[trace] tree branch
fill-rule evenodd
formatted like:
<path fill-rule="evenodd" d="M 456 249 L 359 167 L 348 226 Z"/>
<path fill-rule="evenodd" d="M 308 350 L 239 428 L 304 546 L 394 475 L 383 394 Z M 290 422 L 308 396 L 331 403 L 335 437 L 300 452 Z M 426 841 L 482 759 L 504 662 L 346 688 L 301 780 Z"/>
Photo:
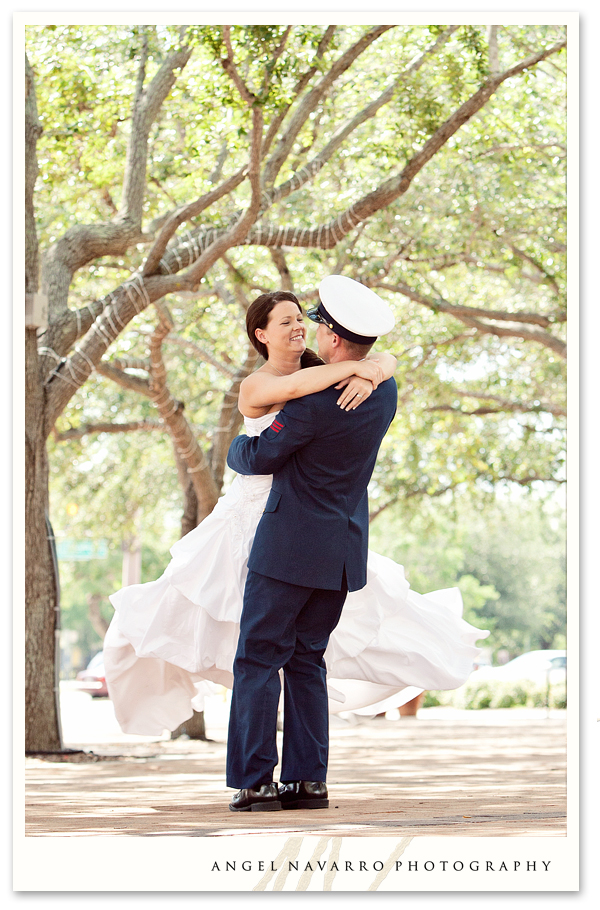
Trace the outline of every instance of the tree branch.
<path fill-rule="evenodd" d="M 401 499 L 409 500 L 418 496 L 436 498 L 461 486 L 466 481 L 456 481 L 431 490 L 428 486 L 404 488 L 401 495 L 400 491 L 395 495 L 391 496 L 386 502 L 372 511 L 369 516 L 370 523 L 384 511 Z M 566 479 L 536 474 L 530 474 L 524 477 L 507 472 L 498 474 L 496 481 L 514 483 L 523 486 L 528 486 L 535 482 L 562 484 L 566 483 Z M 488 479 L 485 473 L 481 471 L 477 471 L 472 479 L 476 481 L 482 479 Z"/>
<path fill-rule="evenodd" d="M 470 325 L 476 328 L 480 334 L 490 334 L 496 337 L 517 337 L 527 341 L 532 341 L 550 349 L 559 355 L 562 359 L 566 359 L 567 355 L 567 347 L 566 343 L 549 333 L 535 330 L 521 329 L 516 327 L 511 329 L 498 326 L 493 326 L 465 316 L 456 315 L 465 325 Z"/>
<path fill-rule="evenodd" d="M 193 483 L 190 476 L 187 471 L 187 466 L 179 454 L 175 441 L 171 435 L 171 439 L 179 482 L 183 492 L 183 512 L 181 520 L 181 536 L 184 536 L 196 527 L 200 520 L 198 513 L 198 502 Z"/>
<path fill-rule="evenodd" d="M 272 55 L 265 69 L 265 71 L 262 88 L 262 94 L 265 95 L 269 87 L 271 77 L 277 61 L 282 55 L 289 36 L 291 32 L 292 27 L 290 24 L 286 29 L 278 46 Z"/>
<path fill-rule="evenodd" d="M 68 294 L 75 272 L 91 261 L 104 256 L 121 255 L 133 244 L 144 239 L 141 229 L 141 222 L 146 171 L 147 145 L 150 128 L 176 79 L 175 70 L 184 67 L 193 51 L 187 47 L 169 54 L 164 63 L 134 108 L 123 182 L 123 201 L 121 211 L 113 221 L 91 225 L 78 225 L 71 228 L 47 251 L 42 272 L 42 287 L 49 298 L 51 317 L 67 308 Z M 53 337 L 52 326 L 49 326 L 47 345 L 57 350 L 58 340 Z"/>
<path fill-rule="evenodd" d="M 537 475 L 538 474 L 530 475 L 526 477 L 519 477 L 515 475 L 505 474 L 498 479 L 502 481 L 516 483 L 522 486 L 527 486 L 534 482 L 538 482 L 562 484 L 566 483 L 566 478 L 560 478 Z"/>
<path fill-rule="evenodd" d="M 494 394 L 481 392 L 474 392 L 469 390 L 452 388 L 452 394 L 462 397 L 471 397 L 477 399 L 491 400 L 509 406 L 511 410 L 514 406 L 517 410 L 521 407 L 530 410 L 540 410 L 547 411 L 557 416 L 566 416 L 566 408 L 551 402 L 538 400 L 537 397 L 534 402 L 526 403 L 514 403 Z M 539 404 L 534 404 L 536 400 Z"/>
<path fill-rule="evenodd" d="M 428 496 L 432 498 L 436 498 L 453 489 L 459 486 L 461 482 L 455 482 L 431 491 L 427 488 L 415 488 L 404 491 L 403 499 L 410 499 L 416 496 Z M 396 495 L 370 513 L 369 518 L 369 524 L 384 511 L 399 500 L 400 496 Z"/>
<path fill-rule="evenodd" d="M 101 315 L 91 326 L 85 337 L 50 375 L 46 382 L 47 404 L 47 420 L 45 428 L 46 435 L 50 432 L 56 420 L 74 393 L 87 379 L 95 368 L 100 372 L 100 361 L 110 345 L 135 316 L 139 314 L 148 306 L 170 293 L 193 290 L 183 276 L 151 276 L 143 279 L 136 275 L 100 301 Z"/>
<path fill-rule="evenodd" d="M 155 272 L 167 247 L 168 242 L 181 224 L 197 216 L 216 201 L 232 191 L 243 182 L 247 174 L 247 168 L 243 167 L 218 187 L 203 195 L 193 202 L 176 210 L 163 225 L 142 269 L 142 275 L 145 277 Z"/>
<path fill-rule="evenodd" d="M 249 231 L 260 207 L 260 189 L 259 170 L 262 130 L 262 112 L 256 107 L 252 109 L 253 121 L 249 176 L 252 193 L 250 205 L 230 230 L 214 233 L 214 239 L 189 269 L 181 275 L 155 275 L 142 280 L 136 275 L 110 295 L 111 305 L 105 307 L 80 346 L 75 348 L 63 367 L 56 370 L 47 386 L 48 402 L 46 432 L 50 431 L 56 419 L 74 392 L 87 378 L 107 349 L 110 338 L 114 339 L 130 320 L 150 303 L 158 300 L 166 294 L 178 291 L 194 291 L 210 267 L 232 246 L 256 242 L 269 247 L 294 246 L 332 248 L 358 224 L 407 190 L 414 176 L 454 132 L 480 109 L 503 81 L 538 63 L 563 48 L 567 42 L 563 41 L 523 61 L 495 78 L 489 80 L 438 129 L 400 174 L 385 181 L 378 189 L 364 197 L 330 223 L 313 229 L 262 227 Z M 561 341 L 546 333 L 505 330 L 473 321 L 462 315 L 462 321 L 477 328 L 482 333 L 516 336 L 544 344 L 564 357 L 565 347 Z M 332 78 L 345 59 L 345 54 L 325 78 Z M 57 350 L 58 341 L 54 345 L 51 333 L 45 340 L 48 347 Z M 377 36 L 371 31 L 361 41 L 371 42 Z M 120 331 L 112 331 L 110 320 L 119 322 Z M 175 265 L 175 258 L 168 257 L 177 272 L 184 264 Z M 71 256 L 69 263 L 86 260 Z M 105 244 L 101 251 L 91 256 L 105 254 Z M 358 55 L 357 45 L 351 51 Z"/>
<path fill-rule="evenodd" d="M 149 381 L 127 373 L 107 361 L 100 361 L 95 368 L 98 374 L 110 379 L 123 388 L 132 391 L 149 398 L 151 397 L 151 390 Z"/>
<path fill-rule="evenodd" d="M 442 339 L 432 342 L 423 348 L 423 356 L 417 364 L 406 372 L 405 377 L 416 371 L 429 359 L 431 355 L 437 348 L 470 340 L 477 334 L 476 330 L 468 332 L 463 332 L 446 339 Z M 400 357 L 402 358 L 407 354 L 415 347 L 421 347 L 421 345 L 411 345 L 403 351 Z"/>
<path fill-rule="evenodd" d="M 255 227 L 247 232 L 243 240 L 238 242 L 244 245 L 261 245 L 269 247 L 292 247 L 332 249 L 354 228 L 406 192 L 417 174 L 454 133 L 480 110 L 504 81 L 535 65 L 566 46 L 566 41 L 562 41 L 489 80 L 439 127 L 421 149 L 407 164 L 400 174 L 387 179 L 375 190 L 360 199 L 333 220 L 314 228 L 289 228 L 266 224 Z M 202 249 L 208 241 L 207 232 L 199 230 L 193 240 Z M 213 244 L 226 235 L 227 231 L 210 231 L 208 236 Z M 175 257 L 173 253 L 165 260 L 165 269 L 175 268 Z M 280 153 L 276 152 L 271 161 Z"/>
<path fill-rule="evenodd" d="M 434 44 L 415 58 L 411 62 L 395 81 L 376 99 L 360 111 L 337 131 L 332 138 L 318 155 L 283 184 L 280 185 L 264 196 L 261 211 L 266 211 L 270 206 L 286 197 L 308 181 L 313 179 L 352 132 L 369 119 L 373 118 L 382 107 L 390 102 L 401 85 L 411 75 L 418 71 L 428 59 L 438 51 L 458 28 L 458 26 L 451 26 L 440 35 Z"/>
<path fill-rule="evenodd" d="M 533 312 L 511 312 L 466 306 L 457 304 L 452 304 L 442 298 L 431 299 L 423 296 L 402 282 L 391 284 L 379 281 L 364 281 L 370 288 L 379 288 L 403 295 L 435 311 L 443 312 L 459 317 L 464 316 L 479 317 L 515 323 L 535 324 L 545 327 L 560 321 L 564 321 L 563 314 L 548 316 Z"/>
<path fill-rule="evenodd" d="M 359 223 L 386 206 L 407 191 L 416 175 L 454 133 L 481 109 L 504 81 L 537 64 L 566 46 L 566 39 L 515 65 L 503 73 L 489 79 L 435 131 L 419 152 L 411 159 L 399 175 L 388 178 L 375 190 L 360 199 L 333 221 L 315 230 L 295 231 L 279 230 L 267 245 L 315 246 L 327 249 L 333 248 L 342 238 Z M 261 242 L 266 242 L 261 235 Z"/>
<path fill-rule="evenodd" d="M 269 251 L 273 262 L 280 276 L 280 285 L 282 290 L 286 290 L 293 291 L 293 280 L 284 254 L 281 249 L 271 248 Z"/>
<path fill-rule="evenodd" d="M 149 373 L 150 369 L 150 365 L 149 361 L 141 358 L 130 358 L 116 357 L 111 362 L 116 369 L 122 370 L 133 369 Z"/>
<path fill-rule="evenodd" d="M 519 258 L 533 266 L 542 276 L 544 281 L 552 287 L 556 294 L 560 293 L 558 285 L 554 276 L 547 272 L 545 268 L 532 257 L 520 249 L 514 244 L 510 240 L 506 239 L 505 241 L 513 253 Z"/>
<path fill-rule="evenodd" d="M 248 88 L 240 76 L 234 61 L 234 55 L 231 40 L 231 28 L 228 24 L 222 27 L 223 40 L 227 50 L 227 57 L 220 60 L 221 64 L 224 70 L 232 80 L 238 91 L 242 99 L 248 107 L 252 107 L 258 100 L 256 94 Z"/>
<path fill-rule="evenodd" d="M 455 481 L 454 483 L 450 483 L 431 491 L 428 487 L 414 487 L 410 489 L 405 489 L 403 497 L 399 493 L 392 497 L 372 511 L 369 515 L 369 524 L 375 520 L 379 515 L 391 506 L 395 505 L 400 499 L 413 499 L 417 496 L 427 496 L 435 498 L 458 488 L 465 481 Z M 505 473 L 498 476 L 498 481 L 503 481 L 507 483 L 516 483 L 525 488 L 534 482 L 566 484 L 566 479 L 555 477 L 544 477 L 540 474 L 531 474 L 526 477 L 519 477 L 514 474 Z M 485 479 L 485 474 L 477 472 L 474 480 Z"/>
<path fill-rule="evenodd" d="M 434 300 L 426 298 L 403 283 L 392 285 L 376 281 L 367 283 L 369 287 L 379 287 L 403 295 L 435 312 L 446 313 L 475 328 L 481 334 L 492 334 L 498 337 L 518 337 L 538 343 L 553 350 L 562 357 L 566 359 L 566 344 L 560 339 L 547 332 L 516 328 L 504 328 L 481 322 L 475 315 L 516 324 L 520 322 L 545 324 L 540 314 L 515 314 L 451 304 L 441 298 Z M 549 319 L 547 324 L 554 320 Z"/>
<path fill-rule="evenodd" d="M 182 404 L 174 399 L 167 385 L 167 374 L 162 355 L 162 344 L 174 325 L 167 308 L 157 304 L 156 309 L 160 319 L 150 341 L 150 358 L 151 368 L 150 395 L 162 420 L 170 432 L 179 455 L 186 465 L 198 500 L 198 514 L 200 520 L 210 514 L 218 498 L 218 491 L 208 463 L 192 429 L 184 415 Z"/>
<path fill-rule="evenodd" d="M 166 341 L 171 344 L 174 344 L 187 349 L 194 353 L 203 361 L 217 369 L 222 374 L 231 379 L 236 375 L 235 371 L 222 362 L 195 342 L 177 335 L 169 335 Z"/>
<path fill-rule="evenodd" d="M 263 142 L 261 154 L 261 158 L 264 158 L 268 152 L 291 106 L 291 102 L 282 106 L 282 108 L 270 124 Z M 297 98 L 308 84 L 311 79 L 318 69 L 318 65 L 313 65 L 303 74 L 294 87 L 292 94 L 294 98 Z M 318 62 L 321 60 L 334 35 L 336 28 L 335 26 L 329 26 L 326 30 L 318 46 L 315 58 Z"/>
<path fill-rule="evenodd" d="M 263 175 L 263 183 L 266 188 L 273 184 L 297 137 L 307 119 L 322 98 L 335 82 L 370 45 L 379 37 L 394 26 L 375 26 L 365 34 L 335 62 L 329 71 L 308 94 L 295 110 L 288 128 L 265 167 Z"/>
<path fill-rule="evenodd" d="M 192 49 L 183 47 L 169 54 L 147 88 L 143 90 L 143 82 L 145 74 L 145 56 L 147 52 L 147 37 L 145 32 L 142 51 L 131 124 L 122 194 L 123 201 L 117 220 L 129 222 L 137 226 L 141 226 L 146 179 L 147 157 L 147 148 L 150 129 L 176 80 L 175 70 L 184 68 L 192 53 Z"/>
<path fill-rule="evenodd" d="M 252 372 L 260 358 L 257 352 L 249 342 L 246 357 L 242 367 L 237 371 L 229 388 L 224 397 L 220 412 L 218 426 L 214 429 L 213 442 L 209 455 L 213 478 L 219 489 L 221 488 L 226 461 L 227 452 L 232 441 L 238 433 L 243 421 L 243 417 L 237 406 L 241 382 Z"/>
<path fill-rule="evenodd" d="M 388 275 L 392 265 L 399 260 L 412 265 L 427 264 L 432 269 L 438 271 L 449 269 L 459 264 L 465 263 L 495 274 L 506 274 L 507 266 L 482 262 L 480 258 L 465 250 L 456 252 L 447 252 L 421 256 L 411 256 L 405 253 L 409 244 L 405 242 L 399 250 L 386 259 L 383 270 L 384 275 Z M 559 296 L 560 290 L 554 280 L 535 263 L 536 267 L 536 274 L 521 272 L 521 277 L 538 285 L 542 283 L 552 284 L 555 291 Z M 546 326 L 556 322 L 566 321 L 566 314 L 557 312 L 548 317 L 537 314 L 530 314 L 534 323 Z M 472 237 L 470 237 L 468 245 L 470 248 Z M 498 239 L 502 237 L 495 232 Z"/>
<path fill-rule="evenodd" d="M 513 402 L 494 395 L 452 389 L 452 395 L 477 399 L 485 399 L 497 402 L 498 407 L 482 406 L 472 410 L 468 410 L 450 405 L 436 405 L 430 406 L 426 410 L 431 412 L 450 411 L 466 415 L 482 416 L 487 414 L 508 412 L 521 413 L 537 413 L 546 412 L 558 416 L 566 416 L 566 408 L 546 401 L 532 402 Z"/>
<path fill-rule="evenodd" d="M 80 439 L 87 435 L 102 433 L 123 433 L 142 430 L 145 431 L 166 430 L 162 421 L 146 420 L 139 420 L 122 423 L 112 422 L 87 423 L 77 427 L 72 427 L 67 430 L 61 431 L 53 431 L 54 437 L 57 442 L 60 442 L 72 439 Z"/>
<path fill-rule="evenodd" d="M 540 149 L 559 148 L 566 156 L 566 146 L 555 141 L 550 143 L 534 143 L 512 144 L 502 144 L 494 146 L 473 156 L 476 158 L 486 157 L 494 154 L 498 152 L 509 151 L 530 151 L 536 149 Z"/>
<path fill-rule="evenodd" d="M 185 281 L 192 289 L 196 287 L 212 265 L 231 247 L 243 243 L 248 231 L 255 220 L 259 210 L 261 198 L 260 179 L 259 171 L 263 124 L 263 116 L 261 107 L 255 106 L 252 110 L 252 117 L 253 125 L 251 139 L 248 172 L 248 177 L 251 188 L 251 199 L 247 210 L 243 212 L 232 228 L 214 240 L 212 244 L 202 253 L 196 262 L 185 274 Z"/>
<path fill-rule="evenodd" d="M 490 25 L 488 29 L 488 50 L 489 70 L 492 76 L 497 75 L 500 71 L 498 44 L 498 39 L 497 35 L 498 29 L 498 25 Z"/>

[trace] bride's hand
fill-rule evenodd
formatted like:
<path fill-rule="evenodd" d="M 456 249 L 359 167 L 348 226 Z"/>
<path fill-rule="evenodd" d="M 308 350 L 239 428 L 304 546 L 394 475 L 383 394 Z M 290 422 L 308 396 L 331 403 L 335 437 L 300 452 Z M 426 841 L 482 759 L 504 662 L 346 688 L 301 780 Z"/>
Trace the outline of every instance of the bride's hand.
<path fill-rule="evenodd" d="M 384 380 L 384 373 L 381 366 L 375 359 L 370 360 L 358 361 L 354 364 L 353 363 L 355 375 L 371 382 L 373 389 L 376 389 L 380 383 Z"/>
<path fill-rule="evenodd" d="M 359 406 L 363 401 L 371 395 L 374 389 L 373 385 L 371 381 L 357 376 L 353 376 L 348 379 L 344 380 L 336 385 L 336 389 L 344 388 L 344 391 L 336 403 L 343 409 L 348 410 L 352 410 Z"/>

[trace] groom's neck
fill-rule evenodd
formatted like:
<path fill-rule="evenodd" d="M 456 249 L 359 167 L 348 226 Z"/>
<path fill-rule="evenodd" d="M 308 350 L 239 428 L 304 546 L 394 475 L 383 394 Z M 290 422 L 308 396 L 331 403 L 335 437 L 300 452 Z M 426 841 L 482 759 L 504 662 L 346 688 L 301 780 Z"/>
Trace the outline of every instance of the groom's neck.
<path fill-rule="evenodd" d="M 344 361 L 359 361 L 364 358 L 358 353 L 349 349 L 344 345 L 340 345 L 331 352 L 328 363 L 332 363 Z"/>

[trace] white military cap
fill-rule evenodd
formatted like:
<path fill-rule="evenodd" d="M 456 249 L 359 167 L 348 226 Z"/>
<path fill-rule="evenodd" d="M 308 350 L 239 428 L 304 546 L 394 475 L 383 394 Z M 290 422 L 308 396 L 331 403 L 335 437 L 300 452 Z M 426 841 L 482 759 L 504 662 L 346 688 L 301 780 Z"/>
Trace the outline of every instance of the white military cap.
<path fill-rule="evenodd" d="M 311 320 L 325 324 L 334 332 L 344 339 L 361 344 L 372 344 L 378 336 L 386 334 L 394 327 L 395 320 L 390 307 L 373 291 L 356 281 L 344 276 L 332 275 L 323 279 L 319 286 L 320 304 L 306 312 Z"/>

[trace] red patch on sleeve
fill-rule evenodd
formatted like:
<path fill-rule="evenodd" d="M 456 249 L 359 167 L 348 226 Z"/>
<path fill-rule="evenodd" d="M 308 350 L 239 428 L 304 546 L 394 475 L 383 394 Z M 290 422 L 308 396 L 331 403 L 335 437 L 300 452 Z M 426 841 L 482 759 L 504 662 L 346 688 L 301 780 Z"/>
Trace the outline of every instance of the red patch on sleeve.
<path fill-rule="evenodd" d="M 270 427 L 272 429 L 277 433 L 282 429 L 283 429 L 283 424 L 275 418 Z"/>

